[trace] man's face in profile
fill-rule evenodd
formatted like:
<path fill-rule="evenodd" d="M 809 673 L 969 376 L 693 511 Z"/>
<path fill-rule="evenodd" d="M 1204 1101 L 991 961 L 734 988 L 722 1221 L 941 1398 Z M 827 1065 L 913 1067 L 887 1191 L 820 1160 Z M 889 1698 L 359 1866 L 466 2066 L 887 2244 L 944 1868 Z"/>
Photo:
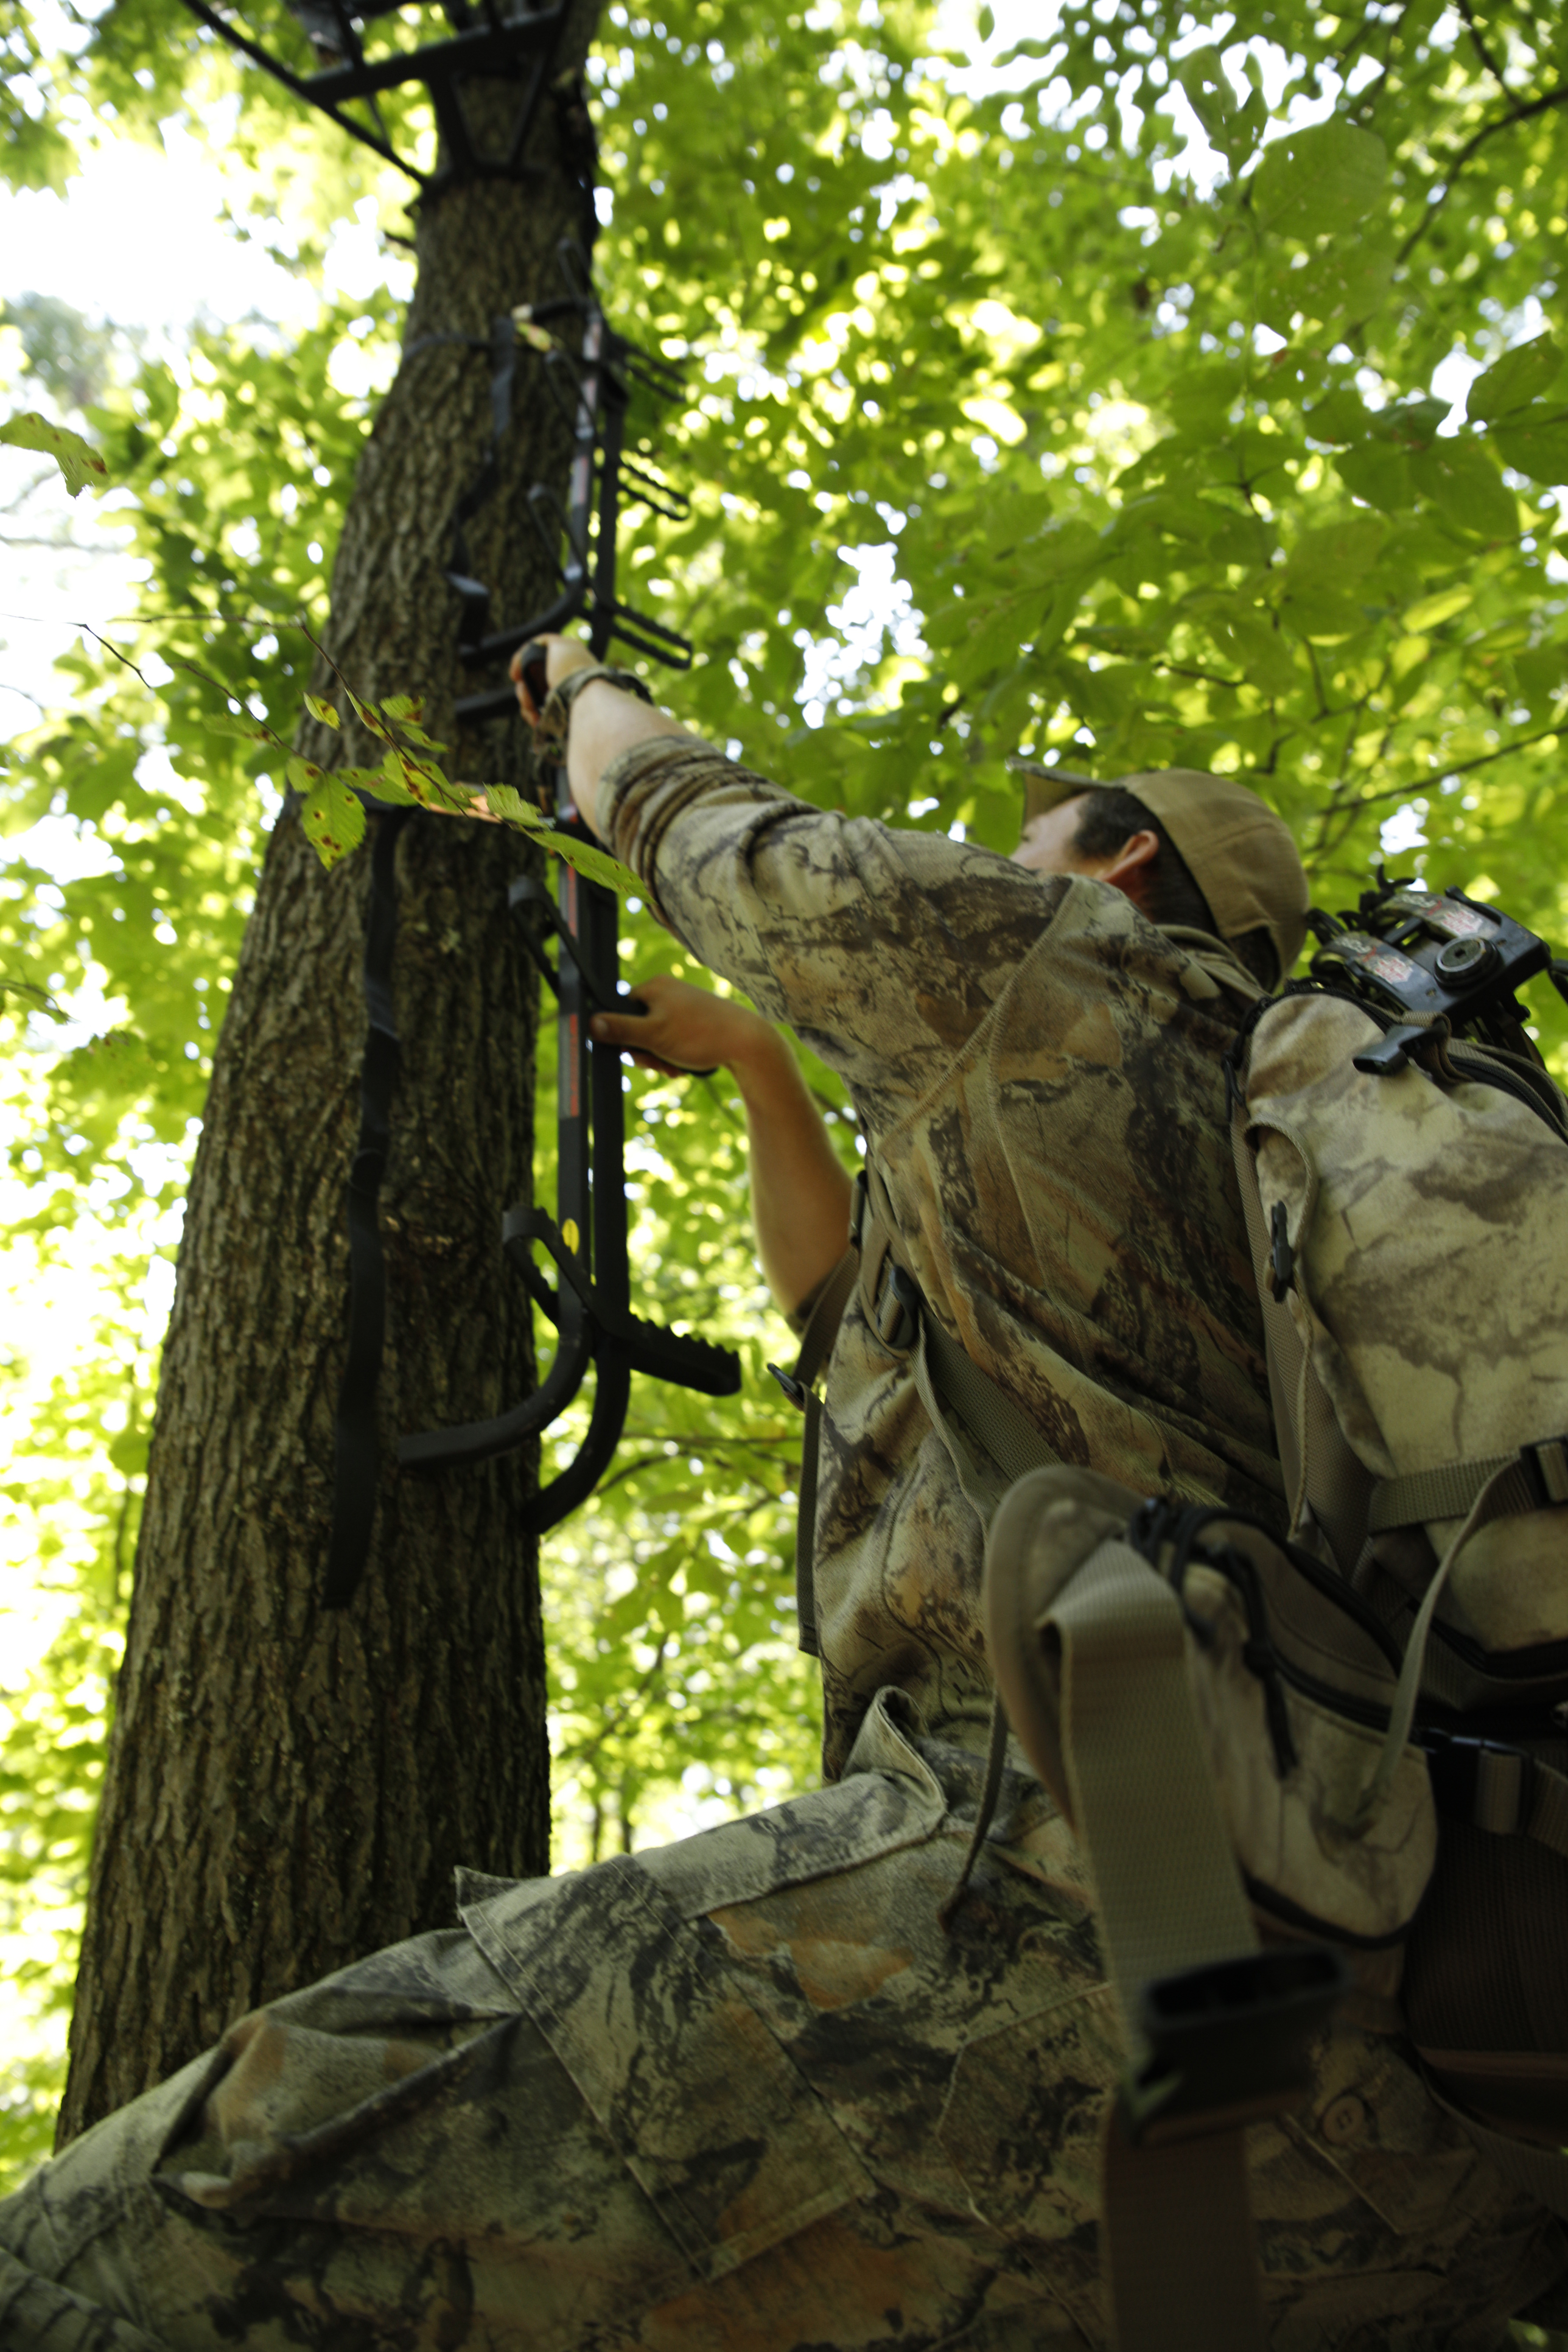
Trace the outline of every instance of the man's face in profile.
<path fill-rule="evenodd" d="M 1093 866 L 1079 859 L 1074 847 L 1085 794 L 1078 793 L 1033 816 L 1025 825 L 1019 843 L 1011 855 L 1013 862 L 1040 874 L 1059 874 L 1093 871 Z"/>

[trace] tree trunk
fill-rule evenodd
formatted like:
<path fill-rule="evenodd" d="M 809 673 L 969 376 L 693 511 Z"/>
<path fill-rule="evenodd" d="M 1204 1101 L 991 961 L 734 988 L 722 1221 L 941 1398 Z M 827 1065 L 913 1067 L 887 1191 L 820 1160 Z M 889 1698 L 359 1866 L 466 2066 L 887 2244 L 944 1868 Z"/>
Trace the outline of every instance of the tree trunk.
<path fill-rule="evenodd" d="M 417 1479 L 396 1475 L 399 1433 L 489 1416 L 529 1393 L 534 1380 L 528 1298 L 500 1254 L 502 1208 L 531 1195 L 534 976 L 505 905 L 508 883 L 529 861 L 520 836 L 419 813 L 399 839 L 395 992 L 403 1050 L 380 1212 L 388 1310 L 379 1393 L 381 1476 L 373 1549 L 356 1599 L 338 1612 L 320 1606 L 331 1522 L 335 1408 L 349 1323 L 344 1190 L 357 1136 L 366 1013 L 362 974 L 371 845 L 326 875 L 291 814 L 272 833 L 221 1036 L 192 1182 L 157 1410 L 125 1656 L 95 1850 L 60 2132 L 62 2141 L 200 2052 L 237 2015 L 379 1945 L 451 1922 L 454 1864 L 520 1875 L 548 1867 L 548 1770 L 536 1545 L 520 1523 L 537 1468 L 531 1452 Z M 453 503 L 480 465 L 490 425 L 486 352 L 441 342 L 406 357 L 367 443 L 334 567 L 330 650 L 361 698 L 423 692 L 431 732 L 453 745 L 453 774 L 528 783 L 519 723 L 455 739 L 457 600 L 444 580 Z M 534 131 L 532 180 L 463 186 L 419 210 L 417 284 L 405 338 L 486 336 L 494 315 L 555 292 L 558 240 L 585 234 L 582 110 L 545 99 Z M 526 360 L 500 492 L 469 535 L 499 624 L 524 616 L 555 592 L 521 497 L 536 478 L 565 485 L 566 434 Z M 317 761 L 375 761 L 379 747 L 306 722 L 299 747 Z M 598 0 L 580 0 L 554 69 L 582 64 Z M 476 94 L 485 116 L 510 117 L 518 92 L 497 83 Z"/>

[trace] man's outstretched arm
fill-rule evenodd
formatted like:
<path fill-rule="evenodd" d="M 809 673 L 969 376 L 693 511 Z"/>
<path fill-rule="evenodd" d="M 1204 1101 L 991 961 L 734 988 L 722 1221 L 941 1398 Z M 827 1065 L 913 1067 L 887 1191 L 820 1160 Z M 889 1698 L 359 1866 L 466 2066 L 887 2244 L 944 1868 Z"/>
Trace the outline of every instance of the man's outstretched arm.
<path fill-rule="evenodd" d="M 646 1065 L 679 1070 L 722 1066 L 735 1076 L 748 1126 L 752 1207 L 763 1271 L 779 1307 L 792 1317 L 837 1265 L 847 1246 L 851 1188 L 788 1044 L 773 1026 L 750 1009 L 684 982 L 663 976 L 638 982 L 634 994 L 648 1007 L 647 1015 L 599 1014 L 590 1024 L 595 1039 L 621 1046 Z"/>
<path fill-rule="evenodd" d="M 574 804 L 592 830 L 602 835 L 597 803 L 599 780 L 619 755 L 655 737 L 697 738 L 666 713 L 602 679 L 581 690 L 573 707 L 568 740 L 567 774 Z M 547 678 L 552 688 L 575 669 L 595 666 L 595 657 L 579 640 L 552 634 L 537 641 L 547 648 Z M 513 658 L 510 670 L 525 716 L 535 724 L 539 715 L 522 681 L 522 647 Z"/>

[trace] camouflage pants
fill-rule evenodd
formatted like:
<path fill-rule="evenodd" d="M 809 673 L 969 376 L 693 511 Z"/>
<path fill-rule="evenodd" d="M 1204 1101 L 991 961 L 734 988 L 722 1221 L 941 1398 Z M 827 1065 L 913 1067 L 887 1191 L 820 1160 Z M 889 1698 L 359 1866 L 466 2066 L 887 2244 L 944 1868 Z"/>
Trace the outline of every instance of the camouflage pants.
<path fill-rule="evenodd" d="M 873 1708 L 840 1785 L 700 1837 L 557 1880 L 463 1886 L 463 1927 L 397 1946 L 239 2022 L 211 2054 L 83 2137 L 0 2210 L 0 2340 L 9 2352 L 1038 2352 L 1107 2342 L 1095 2250 L 1098 2117 L 1120 2059 L 1081 1870 L 1070 1837 L 1032 1780 L 1014 1775 L 974 1885 L 944 1933 L 936 1915 L 958 1872 L 979 1789 L 976 1758 L 913 1731 L 896 1693 Z M 1498 2347 L 1509 2315 L 1568 2269 L 1563 2229 L 1508 2188 L 1429 2101 L 1393 2042 L 1342 2029 L 1326 2041 L 1310 2111 L 1252 2133 L 1252 2171 L 1277 2352 Z"/>

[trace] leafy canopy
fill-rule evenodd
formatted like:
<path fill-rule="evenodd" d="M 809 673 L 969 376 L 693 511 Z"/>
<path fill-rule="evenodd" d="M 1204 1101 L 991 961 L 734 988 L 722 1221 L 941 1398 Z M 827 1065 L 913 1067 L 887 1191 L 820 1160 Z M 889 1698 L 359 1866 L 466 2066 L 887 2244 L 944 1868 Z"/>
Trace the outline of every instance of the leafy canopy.
<path fill-rule="evenodd" d="M 1551 935 L 1565 929 L 1560 737 L 1568 671 L 1556 492 L 1568 474 L 1568 329 L 1554 263 L 1568 225 L 1564 7 L 1386 0 L 1342 16 L 1250 0 L 1207 20 L 1149 0 L 1069 0 L 1007 47 L 982 10 L 986 77 L 943 49 L 925 0 L 779 12 L 754 0 L 607 6 L 590 71 L 608 218 L 595 264 L 617 321 L 689 373 L 662 456 L 694 499 L 689 520 L 644 525 L 628 543 L 628 591 L 697 640 L 700 664 L 666 698 L 719 741 L 819 802 L 1010 846 L 1018 807 L 1002 760 L 1021 745 L 1103 777 L 1168 761 L 1250 774 L 1293 824 L 1323 895 L 1349 894 L 1384 838 L 1438 887 L 1456 880 Z M 18 992 L 112 1007 L 103 1033 L 58 1049 L 16 993 L 11 1166 L 32 1185 L 40 1244 L 92 1210 L 129 1251 L 177 1181 L 305 680 L 338 520 L 398 331 L 395 302 L 324 302 L 304 337 L 195 335 L 183 362 L 145 366 L 87 419 L 149 574 L 135 617 L 68 666 L 61 709 L 5 752 L 0 798 L 16 848 L 0 876 L 0 969 Z M 598 1502 L 552 1538 L 548 1565 L 563 1837 L 570 1857 L 653 1829 L 672 1788 L 721 1805 L 777 1795 L 812 1769 L 815 1694 L 789 1643 L 794 1422 L 759 1370 L 789 1344 L 762 1303 L 746 1236 L 741 1127 L 726 1085 L 633 1079 L 635 1259 L 655 1309 L 742 1340 L 753 1373 L 732 1405 L 640 1386 L 626 1446 Z M 237 212 L 312 269 L 332 221 L 367 201 L 396 235 L 400 189 L 364 152 L 233 64 L 172 0 L 118 0 L 52 68 L 25 13 L 6 16 L 25 131 L 5 152 L 24 184 L 59 184 L 77 101 L 103 135 L 144 135 L 160 116 L 242 100 L 229 150 Z M 11 1851 L 79 1888 L 104 1696 L 67 1643 L 8 1706 L 0 1787 Z M 74 1576 L 89 1596 L 140 1475 L 142 1405 L 117 1437 L 92 1436 Z M 78 828 L 96 870 L 57 883 L 26 830 L 50 810 Z M 65 1465 L 82 1426 L 56 1397 L 35 1414 L 36 1451 Z M 670 941 L 640 912 L 628 925 L 626 979 L 670 967 Z M 14 2154 L 36 2140 L 41 2078 L 16 2090 Z M 848 1160 L 856 1143 L 834 1081 L 811 1068 Z M 108 1297 L 99 1349 L 110 1363 L 126 1311 Z"/>

